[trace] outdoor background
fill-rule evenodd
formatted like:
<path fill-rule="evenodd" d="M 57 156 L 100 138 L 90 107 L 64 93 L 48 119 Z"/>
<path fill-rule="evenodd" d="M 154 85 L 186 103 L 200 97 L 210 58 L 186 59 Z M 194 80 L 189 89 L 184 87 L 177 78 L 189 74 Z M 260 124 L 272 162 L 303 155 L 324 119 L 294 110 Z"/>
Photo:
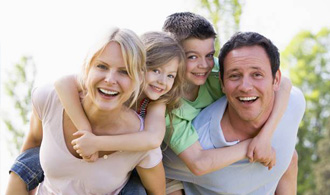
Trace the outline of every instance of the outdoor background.
<path fill-rule="evenodd" d="M 291 78 L 293 84 L 301 89 L 305 95 L 307 102 L 306 112 L 300 127 L 296 149 L 299 155 L 299 165 L 298 194 L 330 194 L 330 119 L 330 96 L 328 92 L 330 88 L 330 1 L 326 0 L 215 0 L 168 0 L 164 1 L 152 0 L 122 0 L 118 1 L 102 0 L 0 0 L 0 54 L 1 92 L 0 171 L 0 194 L 4 194 L 7 183 L 9 169 L 19 151 L 25 133 L 27 132 L 31 106 L 30 101 L 30 91 L 32 87 L 51 82 L 63 75 L 79 72 L 84 58 L 88 50 L 101 34 L 110 27 L 115 26 L 131 29 L 140 35 L 144 32 L 154 30 L 160 30 L 166 17 L 174 12 L 191 11 L 202 15 L 210 20 L 215 26 L 219 35 L 217 50 L 235 31 L 256 31 L 271 39 L 278 47 L 281 53 L 281 68 L 283 73 Z"/>

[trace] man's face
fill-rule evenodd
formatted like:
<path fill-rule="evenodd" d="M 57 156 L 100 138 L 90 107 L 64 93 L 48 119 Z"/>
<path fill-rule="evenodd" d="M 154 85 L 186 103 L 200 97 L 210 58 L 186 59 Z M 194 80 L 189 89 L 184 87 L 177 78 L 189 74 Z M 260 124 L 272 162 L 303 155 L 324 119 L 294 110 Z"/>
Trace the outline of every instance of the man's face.
<path fill-rule="evenodd" d="M 214 38 L 210 38 L 203 40 L 195 38 L 191 38 L 186 40 L 182 43 L 186 56 L 186 78 L 189 84 L 197 86 L 203 85 L 204 84 L 214 65 L 214 61 L 213 57 L 215 52 L 214 43 Z"/>
<path fill-rule="evenodd" d="M 278 90 L 280 81 L 281 74 L 279 70 L 277 72 L 275 78 L 273 78 L 271 70 L 271 65 L 268 57 L 264 49 L 260 46 L 247 46 L 232 50 L 226 55 L 224 62 L 223 92 L 226 93 L 228 101 L 228 110 L 230 115 L 240 118 L 242 120 L 257 123 L 268 118 L 273 106 L 275 91 Z"/>

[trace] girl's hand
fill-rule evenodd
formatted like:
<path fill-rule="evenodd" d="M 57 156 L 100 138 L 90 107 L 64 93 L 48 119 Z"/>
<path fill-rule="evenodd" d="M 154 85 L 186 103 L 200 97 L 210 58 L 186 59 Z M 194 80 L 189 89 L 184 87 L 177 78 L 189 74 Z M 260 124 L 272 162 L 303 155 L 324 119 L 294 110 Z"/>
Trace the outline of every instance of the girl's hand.
<path fill-rule="evenodd" d="M 83 130 L 79 130 L 72 135 L 77 136 L 79 137 L 71 141 L 71 143 L 76 151 L 85 161 L 89 162 L 93 162 L 97 160 L 98 158 L 98 150 L 95 143 L 96 143 L 95 139 L 96 137 L 94 134 L 88 131 Z"/>
<path fill-rule="evenodd" d="M 269 171 L 274 165 L 275 167 L 276 159 L 276 154 L 275 150 L 271 147 L 271 141 L 268 139 L 263 138 L 259 136 L 254 137 L 248 147 L 247 157 L 249 158 L 250 162 L 259 162 L 268 167 Z"/>

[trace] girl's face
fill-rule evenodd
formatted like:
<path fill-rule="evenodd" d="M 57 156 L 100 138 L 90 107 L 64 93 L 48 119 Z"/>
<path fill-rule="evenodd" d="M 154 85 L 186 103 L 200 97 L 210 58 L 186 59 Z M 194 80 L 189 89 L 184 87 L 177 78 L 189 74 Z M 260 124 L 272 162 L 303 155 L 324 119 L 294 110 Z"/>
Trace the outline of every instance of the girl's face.
<path fill-rule="evenodd" d="M 214 65 L 214 61 L 213 57 L 215 52 L 214 42 L 214 38 L 210 38 L 203 40 L 195 38 L 191 38 L 184 41 L 183 42 L 183 46 L 186 56 L 186 76 L 187 82 L 191 85 L 198 86 L 202 85 L 206 82 L 207 78 L 211 71 Z"/>
<path fill-rule="evenodd" d="M 105 48 L 101 55 L 95 59 L 89 72 L 86 83 L 87 89 L 89 96 L 99 109 L 106 110 L 110 110 L 118 108 L 122 106 L 123 102 L 127 101 L 131 95 L 134 90 L 132 79 L 128 75 L 122 54 L 120 45 L 115 42 L 110 42 Z"/>
<path fill-rule="evenodd" d="M 160 98 L 163 95 L 170 91 L 173 85 L 175 78 L 177 74 L 179 64 L 179 60 L 176 58 L 174 58 L 167 63 L 159 67 L 155 68 L 148 69 L 146 76 L 146 87 L 144 90 L 145 95 L 150 99 L 152 100 L 156 100 Z"/>

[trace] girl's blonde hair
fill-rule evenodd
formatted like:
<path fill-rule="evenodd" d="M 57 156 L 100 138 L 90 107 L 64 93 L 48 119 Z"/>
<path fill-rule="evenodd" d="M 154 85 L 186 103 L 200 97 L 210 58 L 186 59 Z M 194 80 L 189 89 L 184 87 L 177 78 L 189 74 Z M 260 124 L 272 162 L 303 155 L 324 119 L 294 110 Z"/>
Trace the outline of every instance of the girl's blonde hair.
<path fill-rule="evenodd" d="M 146 66 L 147 70 L 154 69 L 160 67 L 164 65 L 173 59 L 177 59 L 179 63 L 177 73 L 172 87 L 170 91 L 160 97 L 157 101 L 161 101 L 166 103 L 167 113 L 171 113 L 172 110 L 180 106 L 180 99 L 182 95 L 183 91 L 183 86 L 185 71 L 185 54 L 183 49 L 177 41 L 170 34 L 163 32 L 147 32 L 141 36 L 142 42 L 144 43 L 146 50 L 146 57 L 147 55 Z"/>
<path fill-rule="evenodd" d="M 94 65 L 95 61 L 102 53 L 107 45 L 108 44 L 113 41 L 120 45 L 122 54 L 129 77 L 131 78 L 135 89 L 131 97 L 129 107 L 131 107 L 136 101 L 139 95 L 140 95 L 141 87 L 144 83 L 144 74 L 146 71 L 145 63 L 146 61 L 146 56 L 145 49 L 144 45 L 138 36 L 131 30 L 125 29 L 114 28 L 102 39 L 90 53 L 85 60 L 81 77 L 79 79 L 81 87 L 86 93 L 87 90 L 86 83 L 88 75 L 92 66 Z"/>
<path fill-rule="evenodd" d="M 185 54 L 183 49 L 177 41 L 170 34 L 163 32 L 149 32 L 142 35 L 141 38 L 146 48 L 147 61 L 146 64 L 148 69 L 152 69 L 160 67 L 164 65 L 173 59 L 177 59 L 179 63 L 178 68 L 177 74 L 174 81 L 173 85 L 170 91 L 160 97 L 157 101 L 161 101 L 166 103 L 166 112 L 168 115 L 170 123 L 169 128 L 169 136 L 166 136 L 168 140 L 165 140 L 165 143 L 169 143 L 169 141 L 173 132 L 173 128 L 172 117 L 173 119 L 172 111 L 180 106 L 181 102 L 180 100 L 182 96 L 183 92 L 183 85 L 186 67 L 185 58 Z"/>

